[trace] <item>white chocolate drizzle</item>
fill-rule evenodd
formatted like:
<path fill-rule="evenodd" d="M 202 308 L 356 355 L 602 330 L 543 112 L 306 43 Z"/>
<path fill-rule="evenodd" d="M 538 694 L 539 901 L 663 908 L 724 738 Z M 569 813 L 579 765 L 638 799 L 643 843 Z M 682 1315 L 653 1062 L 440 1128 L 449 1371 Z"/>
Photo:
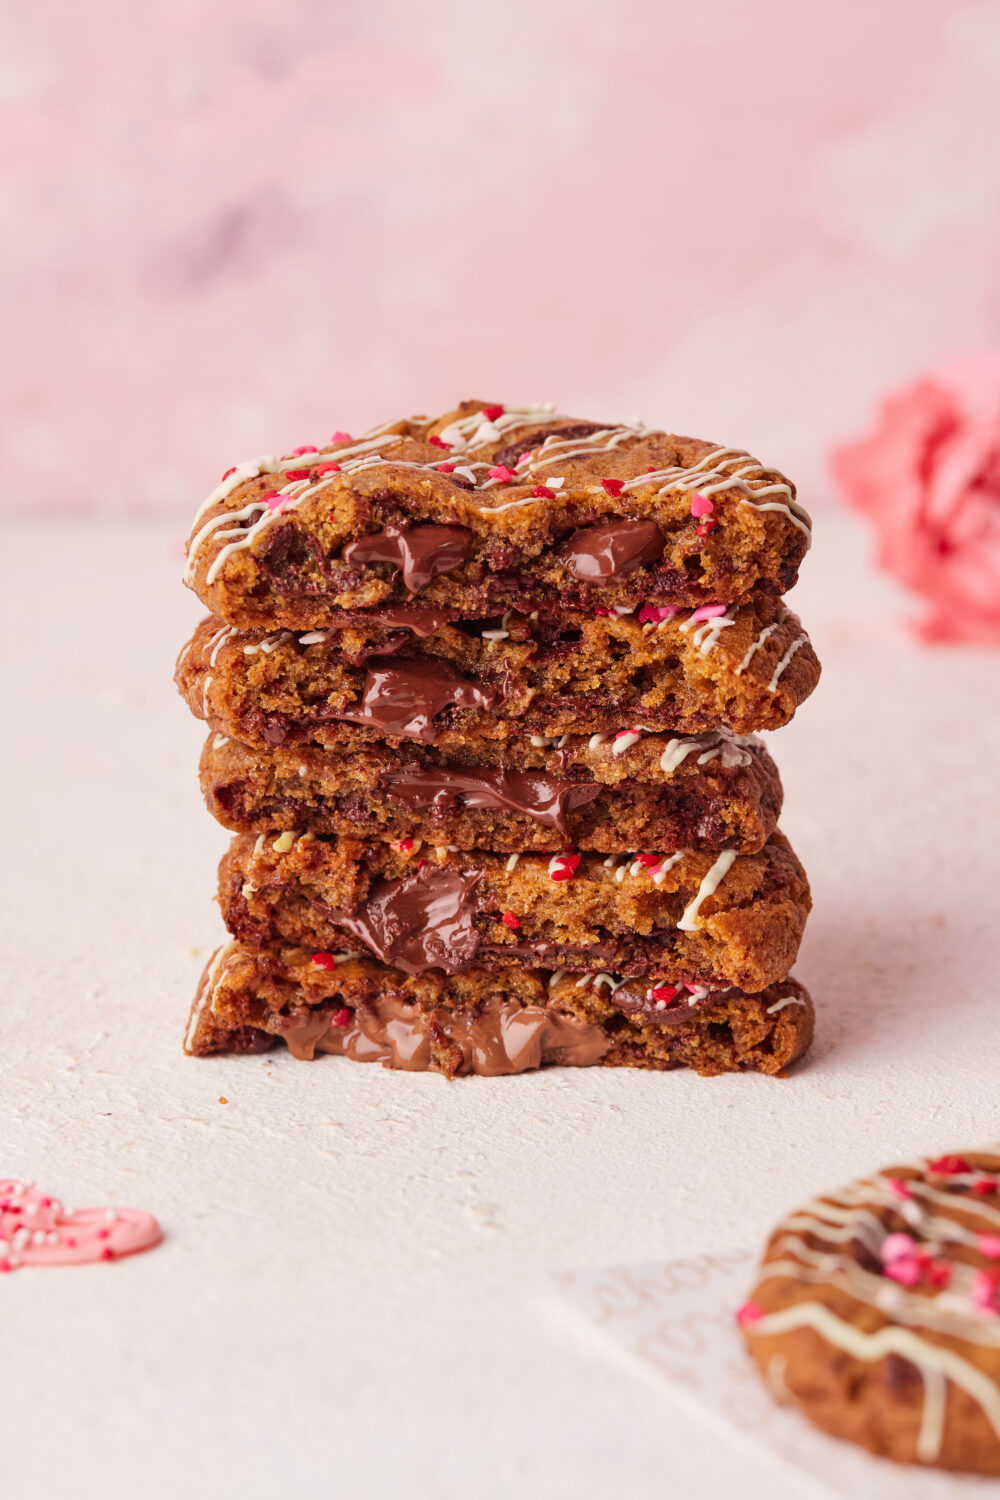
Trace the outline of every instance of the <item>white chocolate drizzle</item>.
<path fill-rule="evenodd" d="M 803 633 L 792 642 L 777 664 L 768 685 L 768 691 L 775 692 L 781 677 L 795 654 L 808 639 L 807 635 Z"/>
<path fill-rule="evenodd" d="M 716 891 L 736 858 L 736 850 L 724 850 L 719 855 L 700 883 L 697 894 L 685 909 L 676 927 L 682 931 L 696 931 L 699 925 L 698 918 L 701 906 L 706 899 Z"/>

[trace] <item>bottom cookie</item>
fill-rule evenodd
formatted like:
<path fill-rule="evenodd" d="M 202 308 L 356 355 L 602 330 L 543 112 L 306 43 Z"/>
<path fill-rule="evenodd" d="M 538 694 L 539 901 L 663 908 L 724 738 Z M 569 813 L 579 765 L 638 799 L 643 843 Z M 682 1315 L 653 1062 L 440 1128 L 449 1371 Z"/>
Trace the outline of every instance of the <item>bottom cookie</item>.
<path fill-rule="evenodd" d="M 410 1071 L 434 1071 L 449 1077 L 471 1073 L 493 1076 L 548 1066 L 625 1066 L 663 1070 L 688 1066 L 705 1077 L 738 1070 L 780 1074 L 805 1052 L 813 1036 L 813 1008 L 806 990 L 789 978 L 754 996 L 732 989 L 717 991 L 561 971 L 474 969 L 453 977 L 434 971 L 413 977 L 356 954 L 314 954 L 303 948 L 259 948 L 234 941 L 217 951 L 203 974 L 189 1020 L 184 1049 L 193 1056 L 264 1051 L 282 1040 L 299 1060 L 327 1052 Z"/>
<path fill-rule="evenodd" d="M 778 1400 L 793 1403 L 821 1429 L 895 1461 L 1000 1476 L 1000 1150 L 996 1148 L 890 1167 L 837 1192 L 821 1194 L 785 1218 L 769 1239 L 753 1292 L 737 1315 L 750 1351 Z"/>

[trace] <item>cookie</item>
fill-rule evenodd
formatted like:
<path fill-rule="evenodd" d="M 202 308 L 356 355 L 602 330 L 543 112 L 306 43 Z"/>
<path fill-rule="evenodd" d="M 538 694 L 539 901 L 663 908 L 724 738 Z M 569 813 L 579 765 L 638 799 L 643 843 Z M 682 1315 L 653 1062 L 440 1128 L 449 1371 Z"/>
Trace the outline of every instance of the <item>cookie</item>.
<path fill-rule="evenodd" d="M 570 974 L 508 967 L 493 973 L 478 969 L 451 978 L 436 972 L 411 977 L 368 958 L 291 948 L 260 949 L 235 942 L 217 952 L 203 974 L 187 1028 L 184 1048 L 192 1055 L 263 1051 L 282 1040 L 299 1060 L 327 1052 L 407 1070 L 496 1076 L 553 1064 L 623 1066 L 658 1069 L 689 1067 L 706 1076 L 740 1070 L 778 1075 L 806 1051 L 812 1036 L 813 1010 L 807 993 L 790 978 L 760 994 L 684 992 L 667 1002 L 664 987 L 624 982 L 609 974 Z"/>
<path fill-rule="evenodd" d="M 423 638 L 386 628 L 241 633 L 213 618 L 203 621 L 177 662 L 176 684 L 194 714 L 217 730 L 259 747 L 313 743 L 328 746 L 408 739 L 451 747 L 470 738 L 506 738 L 513 734 L 668 732 L 690 734 L 724 727 L 737 734 L 781 727 L 815 687 L 821 666 L 799 621 L 779 600 L 757 606 L 711 607 L 652 620 L 590 616 L 570 611 L 557 623 L 510 612 L 499 620 L 441 626 Z"/>
<path fill-rule="evenodd" d="M 756 1286 L 738 1316 L 749 1350 L 774 1392 L 826 1431 L 896 1461 L 1000 1476 L 1000 1147 L 890 1167 L 843 1189 L 811 1200 L 780 1223 L 768 1241 Z"/>
<path fill-rule="evenodd" d="M 220 866 L 219 899 L 225 923 L 234 936 L 251 944 L 333 950 L 350 945 L 360 947 L 388 965 L 418 976 L 436 967 L 453 976 L 475 967 L 535 966 L 664 978 L 668 983 L 759 991 L 786 974 L 795 961 L 811 901 L 804 871 L 780 831 L 759 854 L 712 853 L 532 854 L 505 856 L 484 852 L 423 851 L 412 840 L 396 846 L 350 838 L 274 831 L 236 837 Z"/>
<path fill-rule="evenodd" d="M 396 609 L 416 602 L 463 618 L 569 608 L 726 605 L 758 595 L 771 597 L 791 589 L 810 539 L 810 522 L 787 479 L 743 452 L 637 425 L 615 426 L 557 415 L 549 409 L 467 401 L 439 418 L 414 417 L 373 429 L 357 440 L 339 432 L 322 450 L 309 444 L 282 458 L 268 456 L 230 468 L 194 517 L 184 578 L 214 614 L 241 628 L 306 630 L 335 623 L 343 611 Z"/>
<path fill-rule="evenodd" d="M 778 771 L 761 741 L 720 732 L 691 737 L 656 735 L 530 737 L 465 744 L 447 752 L 416 742 L 349 747 L 254 750 L 221 734 L 208 737 L 201 759 L 201 784 L 208 808 L 223 826 L 235 832 L 265 833 L 274 828 L 361 836 L 385 841 L 418 840 L 427 845 L 490 849 L 502 853 L 570 847 L 611 854 L 625 848 L 673 851 L 680 848 L 759 850 L 776 826 L 783 799 Z"/>

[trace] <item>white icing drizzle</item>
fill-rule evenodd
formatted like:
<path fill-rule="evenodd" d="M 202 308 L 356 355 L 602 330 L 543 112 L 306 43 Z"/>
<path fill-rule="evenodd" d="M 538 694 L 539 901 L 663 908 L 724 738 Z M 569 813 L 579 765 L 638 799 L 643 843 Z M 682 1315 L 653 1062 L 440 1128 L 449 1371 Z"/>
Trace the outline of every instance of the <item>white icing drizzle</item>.
<path fill-rule="evenodd" d="M 615 737 L 611 752 L 614 757 L 618 757 L 640 740 L 641 736 L 638 732 L 632 730 L 620 732 Z"/>
<path fill-rule="evenodd" d="M 804 1006 L 805 1002 L 802 998 L 795 996 L 787 996 L 767 1007 L 766 1014 L 775 1014 L 787 1007 L 793 1005 Z"/>
<path fill-rule="evenodd" d="M 660 759 L 660 768 L 669 777 L 691 753 L 698 751 L 697 763 L 702 766 L 719 757 L 726 768 L 748 766 L 753 759 L 749 749 L 760 748 L 760 743 L 754 736 L 742 736 L 723 729 L 684 739 L 674 738 L 669 740 Z"/>
<path fill-rule="evenodd" d="M 779 621 L 767 626 L 751 643 L 743 659 L 735 670 L 735 676 L 741 676 L 755 655 L 774 631 L 778 628 Z"/>
<path fill-rule="evenodd" d="M 700 622 L 695 622 L 696 610 L 679 627 L 680 633 L 686 634 L 697 623 L 692 635 L 692 639 L 702 655 L 706 655 L 717 643 L 722 630 L 736 624 L 733 614 L 735 606 L 731 606 L 725 613 Z"/>
<path fill-rule="evenodd" d="M 768 685 L 768 690 L 773 693 L 776 689 L 780 679 L 795 653 L 809 639 L 804 632 L 792 642 L 776 666 L 773 674 Z"/>
<path fill-rule="evenodd" d="M 677 925 L 678 929 L 684 931 L 696 931 L 698 927 L 698 915 L 702 904 L 706 898 L 715 892 L 736 858 L 736 850 L 723 850 L 702 880 L 696 895 L 685 909 Z"/>
<path fill-rule="evenodd" d="M 1000 1212 L 971 1193 L 943 1192 L 925 1180 L 931 1164 L 925 1161 L 901 1168 L 921 1175 L 905 1177 L 906 1198 L 892 1185 L 899 1180 L 882 1174 L 809 1202 L 784 1219 L 772 1237 L 771 1248 L 781 1253 L 761 1266 L 759 1282 L 789 1277 L 807 1284 L 834 1284 L 857 1301 L 881 1309 L 892 1323 L 868 1333 L 819 1302 L 803 1301 L 753 1319 L 753 1334 L 771 1335 L 807 1326 L 837 1348 L 868 1364 L 895 1353 L 917 1367 L 924 1382 L 924 1401 L 916 1448 L 919 1461 L 932 1464 L 940 1455 L 944 1434 L 949 1380 L 974 1400 L 1000 1440 L 1000 1387 L 960 1352 L 921 1336 L 920 1329 L 995 1350 L 1000 1347 L 1000 1318 L 978 1311 L 970 1296 L 976 1272 L 966 1263 L 950 1262 L 951 1288 L 934 1296 L 918 1295 L 872 1271 L 843 1248 L 859 1240 L 876 1259 L 890 1231 L 876 1210 L 892 1209 L 920 1234 L 935 1256 L 947 1243 L 978 1246 L 980 1232 L 954 1217 L 956 1213 L 989 1226 L 1000 1226 Z M 967 1186 L 983 1176 L 995 1182 L 995 1175 L 974 1171 L 946 1174 L 952 1187 Z M 935 1205 L 952 1212 L 946 1217 L 928 1211 Z"/>
<path fill-rule="evenodd" d="M 691 467 L 676 466 L 637 477 L 627 482 L 625 488 L 630 489 L 663 479 L 668 480 L 656 492 L 662 494 L 687 490 L 696 491 L 707 497 L 724 490 L 737 490 L 742 502 L 762 511 L 780 511 L 811 541 L 811 519 L 807 511 L 794 499 L 790 485 L 785 481 L 759 484 L 763 480 L 776 475 L 776 471 L 764 468 L 746 450 L 722 449 L 713 450 Z M 782 500 L 769 501 L 763 498 L 770 495 L 782 495 Z M 758 488 L 751 488 L 750 478 L 758 484 Z"/>

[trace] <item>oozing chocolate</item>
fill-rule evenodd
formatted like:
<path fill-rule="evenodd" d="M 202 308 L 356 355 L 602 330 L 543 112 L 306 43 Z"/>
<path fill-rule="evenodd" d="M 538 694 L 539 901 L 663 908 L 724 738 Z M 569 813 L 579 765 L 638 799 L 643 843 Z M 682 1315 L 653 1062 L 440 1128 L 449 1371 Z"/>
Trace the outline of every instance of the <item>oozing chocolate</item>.
<path fill-rule="evenodd" d="M 345 710 L 331 715 L 336 719 L 377 728 L 386 734 L 433 743 L 440 732 L 434 717 L 446 707 L 491 709 L 502 695 L 499 689 L 482 687 L 470 682 L 446 663 L 435 658 L 373 658 L 367 665 L 365 685 L 360 708 L 354 712 Z"/>
<path fill-rule="evenodd" d="M 346 1055 L 357 1061 L 381 1061 L 388 1066 L 409 1071 L 444 1070 L 434 1054 L 452 1052 L 447 1071 L 497 1076 L 522 1072 L 552 1062 L 567 1066 L 589 1066 L 603 1059 L 612 1044 L 602 1028 L 556 1010 L 495 997 L 473 1010 L 426 1010 L 385 995 L 374 1003 L 354 1010 L 346 1027 L 334 1026 L 328 1008 L 310 1017 L 283 1022 L 279 1032 L 296 1058 L 309 1061 L 317 1051 Z"/>
<path fill-rule="evenodd" d="M 567 834 L 566 817 L 568 812 L 597 798 L 605 788 L 597 784 L 583 784 L 559 778 L 542 771 L 521 771 L 487 768 L 471 771 L 440 767 L 425 769 L 410 766 L 387 774 L 383 780 L 384 789 L 413 812 L 434 809 L 445 811 L 461 808 L 505 810 L 525 814 L 563 834 Z"/>
<path fill-rule="evenodd" d="M 443 867 L 426 864 L 413 875 L 400 880 L 378 880 L 364 903 L 353 912 L 336 912 L 335 920 L 365 944 L 384 963 L 416 976 L 436 967 L 451 975 L 470 968 L 481 940 L 474 927 L 475 905 L 474 892 L 482 877 L 480 871 L 465 871 L 451 864 Z"/>
<path fill-rule="evenodd" d="M 660 558 L 664 550 L 664 539 L 657 525 L 652 521 L 634 520 L 621 520 L 590 526 L 576 531 L 564 545 L 561 556 L 564 567 L 578 581 L 587 583 L 602 582 L 623 576 Z"/>
<path fill-rule="evenodd" d="M 364 536 L 348 544 L 343 550 L 343 560 L 350 565 L 384 562 L 392 564 L 401 572 L 404 586 L 413 594 L 437 576 L 459 567 L 465 562 L 473 541 L 473 532 L 467 527 L 426 524 L 400 527 L 388 526 L 382 532 Z"/>
<path fill-rule="evenodd" d="M 415 603 L 411 604 L 392 604 L 365 611 L 345 612 L 345 624 L 375 624 L 393 628 L 408 629 L 419 638 L 427 638 L 452 618 L 454 611 L 429 605 Z"/>

